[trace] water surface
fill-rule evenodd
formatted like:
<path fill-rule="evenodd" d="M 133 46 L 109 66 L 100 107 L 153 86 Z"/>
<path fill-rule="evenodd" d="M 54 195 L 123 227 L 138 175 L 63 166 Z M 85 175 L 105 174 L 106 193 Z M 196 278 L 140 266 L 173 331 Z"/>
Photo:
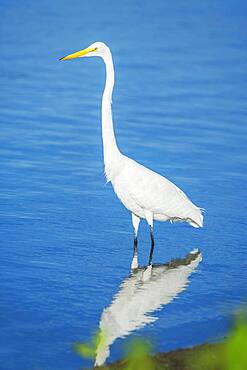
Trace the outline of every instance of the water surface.
<path fill-rule="evenodd" d="M 198 230 L 184 224 L 155 223 L 156 247 L 154 253 L 154 262 L 162 264 L 174 258 L 183 257 L 194 248 L 200 248 L 204 258 L 190 278 L 188 289 L 154 314 L 158 319 L 131 334 L 151 337 L 159 351 L 187 346 L 224 336 L 229 324 L 229 313 L 246 299 L 247 282 L 245 201 L 246 175 L 247 51 L 246 4 L 242 1 L 230 1 L 202 4 L 192 0 L 186 4 L 180 1 L 169 2 L 127 1 L 122 3 L 109 1 L 35 1 L 0 0 L 1 15 L 0 36 L 1 47 L 0 70 L 1 95 L 0 176 L 1 293 L 1 362 L 6 370 L 42 368 L 48 370 L 76 369 L 91 364 L 78 358 L 72 351 L 72 344 L 78 341 L 88 341 L 93 331 L 98 328 L 103 309 L 109 307 L 122 281 L 128 277 L 132 255 L 133 239 L 130 215 L 121 205 L 103 176 L 100 112 L 100 101 L 105 78 L 103 62 L 94 58 L 61 63 L 58 59 L 66 54 L 83 48 L 95 41 L 105 41 L 112 49 L 116 71 L 116 82 L 113 101 L 114 119 L 119 148 L 126 154 L 166 176 L 184 190 L 196 204 L 206 209 L 204 229 Z M 144 222 L 140 228 L 139 258 L 142 265 L 147 263 L 149 248 L 148 229 Z M 126 339 L 118 338 L 111 346 L 110 361 L 119 358 Z"/>

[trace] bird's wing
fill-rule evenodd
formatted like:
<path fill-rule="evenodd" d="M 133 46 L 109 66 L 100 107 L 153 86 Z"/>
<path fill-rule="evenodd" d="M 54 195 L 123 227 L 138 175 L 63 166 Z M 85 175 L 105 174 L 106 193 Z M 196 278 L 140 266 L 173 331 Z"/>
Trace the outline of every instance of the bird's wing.
<path fill-rule="evenodd" d="M 181 189 L 164 177 L 129 158 L 124 169 L 125 176 L 127 176 L 126 183 L 130 196 L 137 202 L 140 207 L 151 211 L 156 214 L 162 214 L 166 215 L 170 218 L 179 218 L 183 219 L 191 216 L 192 211 L 199 210 L 189 199 Z"/>

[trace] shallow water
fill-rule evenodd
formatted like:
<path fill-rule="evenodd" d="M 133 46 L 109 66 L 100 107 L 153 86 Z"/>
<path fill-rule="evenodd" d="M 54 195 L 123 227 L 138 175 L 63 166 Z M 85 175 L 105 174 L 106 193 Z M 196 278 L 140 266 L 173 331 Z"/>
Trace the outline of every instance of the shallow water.
<path fill-rule="evenodd" d="M 169 304 L 154 313 L 157 320 L 137 330 L 133 335 L 148 336 L 154 340 L 157 350 L 167 350 L 198 343 L 225 335 L 229 324 L 229 313 L 246 299 L 246 223 L 245 219 L 247 78 L 246 7 L 244 1 L 216 1 L 210 5 L 191 1 L 188 5 L 178 1 L 167 4 L 156 2 L 155 7 L 144 1 L 118 3 L 109 1 L 65 1 L 41 2 L 0 0 L 2 20 L 0 27 L 1 54 L 0 63 L 1 102 L 0 168 L 1 300 L 1 361 L 5 369 L 74 369 L 91 364 L 73 354 L 72 344 L 78 341 L 88 341 L 99 323 L 103 309 L 109 306 L 121 283 L 129 274 L 133 245 L 130 215 L 121 205 L 103 176 L 100 118 L 100 102 L 104 81 L 104 64 L 95 58 L 61 63 L 59 57 L 87 46 L 95 40 L 105 41 L 112 49 L 116 71 L 116 82 L 113 104 L 115 126 L 119 146 L 123 152 L 166 176 L 184 190 L 196 204 L 206 209 L 204 229 L 196 230 L 188 225 L 155 223 L 156 245 L 153 262 L 164 263 L 176 257 L 182 257 L 195 248 L 200 248 L 204 258 L 190 278 L 189 287 Z M 148 230 L 144 222 L 140 229 L 139 251 L 141 265 L 146 264 L 149 250 Z M 126 339 L 117 339 L 111 347 L 110 361 L 119 358 Z"/>

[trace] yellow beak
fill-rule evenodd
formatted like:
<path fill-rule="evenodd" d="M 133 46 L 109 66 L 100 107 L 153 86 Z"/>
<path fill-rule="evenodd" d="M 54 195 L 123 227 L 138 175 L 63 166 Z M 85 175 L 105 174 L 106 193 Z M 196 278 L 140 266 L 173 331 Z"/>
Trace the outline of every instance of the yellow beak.
<path fill-rule="evenodd" d="M 97 48 L 89 48 L 91 47 L 84 49 L 80 51 L 76 52 L 72 54 L 70 54 L 62 58 L 59 59 L 63 61 L 65 60 L 68 60 L 80 57 L 82 57 L 88 54 L 89 53 L 97 50 Z"/>

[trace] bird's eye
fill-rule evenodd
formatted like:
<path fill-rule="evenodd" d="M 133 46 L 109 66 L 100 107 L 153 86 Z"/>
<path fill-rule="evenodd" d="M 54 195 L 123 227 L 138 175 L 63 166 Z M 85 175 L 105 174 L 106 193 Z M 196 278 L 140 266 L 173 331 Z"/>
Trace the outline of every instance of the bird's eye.
<path fill-rule="evenodd" d="M 97 51 L 97 47 L 95 48 L 90 52 L 94 52 Z"/>

